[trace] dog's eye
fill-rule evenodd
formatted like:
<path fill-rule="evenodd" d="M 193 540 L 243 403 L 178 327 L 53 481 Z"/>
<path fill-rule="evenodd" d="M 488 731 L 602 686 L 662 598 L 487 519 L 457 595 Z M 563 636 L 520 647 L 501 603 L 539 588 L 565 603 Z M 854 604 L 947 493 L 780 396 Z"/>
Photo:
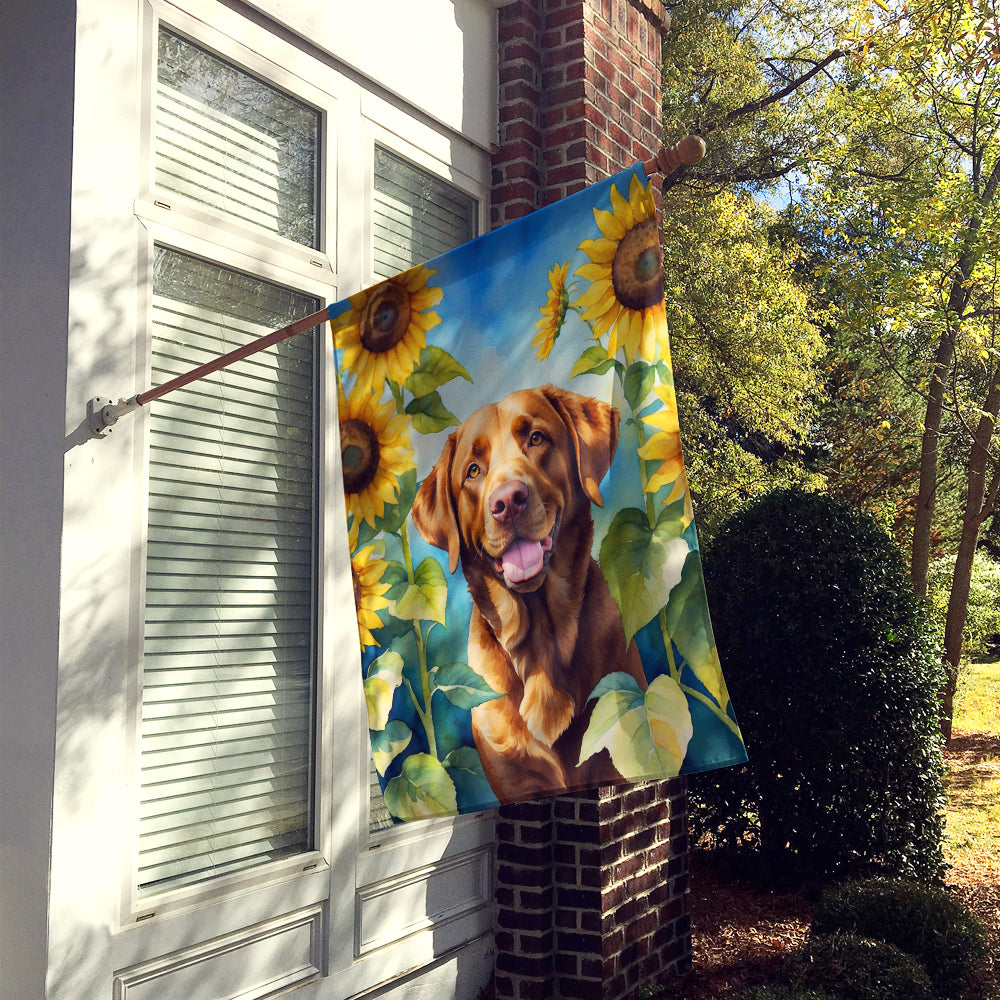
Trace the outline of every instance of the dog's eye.
<path fill-rule="evenodd" d="M 541 431 L 535 430 L 530 435 L 528 440 L 529 446 L 538 446 L 546 440 L 545 436 Z"/>
<path fill-rule="evenodd" d="M 478 464 L 473 463 L 467 468 L 466 479 L 475 479 L 479 477 L 481 470 Z"/>

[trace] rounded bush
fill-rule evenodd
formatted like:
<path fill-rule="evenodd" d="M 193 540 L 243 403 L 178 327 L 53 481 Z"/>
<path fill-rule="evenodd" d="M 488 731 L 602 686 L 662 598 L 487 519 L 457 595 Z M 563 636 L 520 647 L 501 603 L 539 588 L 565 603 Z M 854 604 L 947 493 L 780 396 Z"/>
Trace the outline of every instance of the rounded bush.
<path fill-rule="evenodd" d="M 934 992 L 927 972 L 918 960 L 890 944 L 847 934 L 838 934 L 810 938 L 798 959 L 793 974 L 796 983 L 806 988 L 820 988 L 836 996 L 837 1000 L 934 1000 Z"/>
<path fill-rule="evenodd" d="M 982 924 L 968 908 L 943 888 L 923 886 L 903 879 L 872 879 L 828 888 L 815 907 L 812 934 L 820 935 L 848 932 L 890 943 L 919 960 L 927 971 L 939 995 L 943 997 L 960 997 L 973 969 L 987 954 L 987 938 Z"/>
<path fill-rule="evenodd" d="M 775 872 L 819 879 L 886 873 L 931 881 L 943 873 L 943 784 L 937 693 L 943 679 L 939 653 L 923 607 L 910 586 L 901 559 L 888 535 L 869 517 L 830 497 L 797 490 L 778 490 L 737 513 L 721 529 L 705 555 L 705 574 L 718 650 L 749 755 L 748 766 L 691 777 L 694 834 L 711 833 L 722 847 L 752 848 L 754 864 Z"/>
<path fill-rule="evenodd" d="M 739 992 L 733 996 L 732 1000 L 840 1000 L 822 989 L 807 989 L 785 985 L 769 985 L 753 987 Z"/>

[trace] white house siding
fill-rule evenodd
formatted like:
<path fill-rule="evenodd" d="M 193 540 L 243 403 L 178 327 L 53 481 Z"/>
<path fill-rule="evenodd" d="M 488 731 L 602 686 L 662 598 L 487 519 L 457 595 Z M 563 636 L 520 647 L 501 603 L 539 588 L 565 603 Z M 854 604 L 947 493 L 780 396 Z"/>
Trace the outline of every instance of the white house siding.
<path fill-rule="evenodd" d="M 372 145 L 378 139 L 484 200 L 489 181 L 488 148 L 496 130 L 495 11 L 487 0 L 381 0 L 364 4 L 342 0 L 264 0 L 246 8 L 204 0 L 77 0 L 38 0 L 2 6 L 3 139 L 2 340 L 2 599 L 0 771 L 2 994 L 24 1000 L 208 1000 L 272 996 L 301 984 L 295 996 L 332 1000 L 362 994 L 472 998 L 491 969 L 489 816 L 369 840 L 363 792 L 367 787 L 359 672 L 351 670 L 356 642 L 345 541 L 334 536 L 343 515 L 329 495 L 323 512 L 329 563 L 323 574 L 322 751 L 316 851 L 219 888 L 172 895 L 165 905 L 137 902 L 132 893 L 137 676 L 140 653 L 144 416 L 128 414 L 101 441 L 90 437 L 85 404 L 94 396 L 129 396 L 145 387 L 151 238 L 174 239 L 170 209 L 151 200 L 143 142 L 152 28 L 157 16 L 218 42 L 227 59 L 253 52 L 322 104 L 328 116 L 328 231 L 336 234 L 309 279 L 302 279 L 295 250 L 250 248 L 235 235 L 223 253 L 227 267 L 252 259 L 272 276 L 329 301 L 371 281 L 362 204 Z M 324 447 L 328 463 L 337 453 L 329 426 Z M 187 223 L 177 240 L 195 240 Z"/>

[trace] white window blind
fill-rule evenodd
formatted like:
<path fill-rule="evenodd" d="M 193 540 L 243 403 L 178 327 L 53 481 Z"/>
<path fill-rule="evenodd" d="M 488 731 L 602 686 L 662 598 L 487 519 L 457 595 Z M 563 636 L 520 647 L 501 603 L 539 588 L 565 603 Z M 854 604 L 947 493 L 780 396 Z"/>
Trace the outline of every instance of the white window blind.
<path fill-rule="evenodd" d="M 374 272 L 380 278 L 388 277 L 454 248 L 477 236 L 477 201 L 465 192 L 380 146 L 375 147 L 374 247 Z"/>
<path fill-rule="evenodd" d="M 477 235 L 477 201 L 463 191 L 380 146 L 375 146 L 373 235 L 374 273 L 381 278 L 389 277 L 468 241 Z M 377 774 L 373 763 L 370 768 L 370 828 L 374 832 L 392 825 L 392 819 L 385 806 Z"/>
<path fill-rule="evenodd" d="M 240 221 L 311 247 L 317 247 L 318 163 L 320 116 L 317 111 L 161 26 L 160 32 L 154 132 L 155 180 L 157 187 L 219 210 Z"/>
<path fill-rule="evenodd" d="M 311 848 L 314 702 L 315 419 L 315 331 L 298 336 L 176 391 L 151 405 L 148 535 L 140 752 L 141 792 L 138 862 L 140 895 L 192 883 Z M 158 246 L 154 262 L 152 384 L 156 385 L 319 308 L 315 298 Z"/>

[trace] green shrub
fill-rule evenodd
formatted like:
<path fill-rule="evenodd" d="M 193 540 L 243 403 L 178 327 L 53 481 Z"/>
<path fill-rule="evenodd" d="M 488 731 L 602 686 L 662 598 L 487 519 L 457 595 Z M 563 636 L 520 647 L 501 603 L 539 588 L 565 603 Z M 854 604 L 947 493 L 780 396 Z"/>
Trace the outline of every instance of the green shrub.
<path fill-rule="evenodd" d="M 739 992 L 733 996 L 732 1000 L 838 1000 L 840 999 L 820 989 L 812 989 L 783 985 L 770 985 L 753 987 Z"/>
<path fill-rule="evenodd" d="M 918 960 L 890 944 L 848 934 L 836 934 L 810 938 L 794 965 L 792 975 L 797 985 L 809 988 L 821 988 L 836 996 L 838 1000 L 933 1000 L 934 995 L 929 975 Z"/>
<path fill-rule="evenodd" d="M 869 517 L 828 496 L 781 489 L 742 510 L 723 526 L 705 555 L 705 573 L 718 650 L 751 760 L 747 767 L 691 776 L 693 832 L 713 834 L 721 847 L 751 848 L 753 865 L 770 871 L 818 878 L 889 874 L 929 881 L 943 874 L 943 791 L 937 693 L 943 678 L 939 655 L 922 603 L 915 597 L 893 542 Z"/>
<path fill-rule="evenodd" d="M 943 888 L 922 886 L 902 879 L 873 879 L 829 888 L 823 894 L 815 909 L 812 931 L 814 935 L 848 932 L 890 943 L 919 960 L 924 965 L 939 995 L 945 997 L 960 997 L 973 968 L 987 954 L 985 929 L 968 908 Z"/>

